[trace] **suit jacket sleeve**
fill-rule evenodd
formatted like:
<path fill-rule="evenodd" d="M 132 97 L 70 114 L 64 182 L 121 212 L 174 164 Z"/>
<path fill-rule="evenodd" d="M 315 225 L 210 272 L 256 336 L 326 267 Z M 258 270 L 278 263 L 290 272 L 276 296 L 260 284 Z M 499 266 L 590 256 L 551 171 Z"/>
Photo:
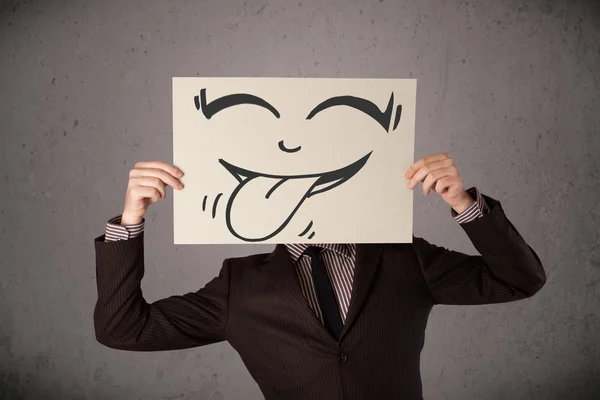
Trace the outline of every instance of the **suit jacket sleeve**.
<path fill-rule="evenodd" d="M 229 261 L 225 260 L 219 274 L 198 291 L 180 295 L 176 295 L 150 303 L 144 299 L 140 285 L 144 272 L 143 231 L 139 236 L 127 240 L 105 241 L 104 235 L 95 239 L 97 284 L 98 296 L 94 311 L 94 324 L 96 339 L 101 343 L 111 348 L 135 351 L 150 351 L 182 349 L 201 346 L 225 340 L 225 330 L 227 319 L 229 284 Z"/>
<path fill-rule="evenodd" d="M 421 238 L 413 236 L 413 246 L 426 282 L 436 304 L 468 305 L 500 303 L 513 301 L 529 297 L 538 292 L 546 282 L 546 275 L 539 257 L 523 238 L 506 216 L 499 201 L 483 195 L 489 210 L 486 214 L 472 221 L 459 225 L 466 233 L 480 255 L 469 255 L 434 245 Z"/>

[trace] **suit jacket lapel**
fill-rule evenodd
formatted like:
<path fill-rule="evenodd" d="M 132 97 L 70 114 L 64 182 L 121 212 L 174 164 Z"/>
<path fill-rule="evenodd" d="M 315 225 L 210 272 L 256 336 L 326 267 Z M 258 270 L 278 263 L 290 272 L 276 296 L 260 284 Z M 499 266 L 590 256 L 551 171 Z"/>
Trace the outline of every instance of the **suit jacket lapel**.
<path fill-rule="evenodd" d="M 356 250 L 356 261 L 352 292 L 350 303 L 345 323 L 340 336 L 340 340 L 349 329 L 358 315 L 368 293 L 372 280 L 379 265 L 379 261 L 383 247 L 381 244 L 358 244 Z"/>
<path fill-rule="evenodd" d="M 316 329 L 325 334 L 332 340 L 335 340 L 310 307 L 308 302 L 303 295 L 296 269 L 290 258 L 285 245 L 278 244 L 270 255 L 268 255 L 265 261 L 260 268 L 268 277 L 279 291 L 285 301 L 293 307 L 298 313 L 298 317 L 309 321 L 314 325 Z"/>

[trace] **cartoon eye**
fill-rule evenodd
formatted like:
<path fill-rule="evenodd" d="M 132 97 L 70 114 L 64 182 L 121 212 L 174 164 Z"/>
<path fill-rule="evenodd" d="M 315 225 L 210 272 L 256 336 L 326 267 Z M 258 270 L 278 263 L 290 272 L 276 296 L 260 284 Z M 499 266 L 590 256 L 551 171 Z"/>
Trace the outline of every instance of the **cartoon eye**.
<path fill-rule="evenodd" d="M 216 99 L 209 103 L 206 100 L 206 88 L 200 90 L 200 96 L 195 96 L 194 100 L 197 110 L 201 109 L 206 118 L 209 119 L 217 113 L 227 108 L 243 104 L 253 104 L 265 108 L 275 115 L 276 118 L 280 118 L 280 114 L 271 104 L 259 97 L 251 94 L 241 93 L 224 96 Z"/>
<path fill-rule="evenodd" d="M 332 97 L 322 102 L 313 109 L 306 118 L 308 120 L 312 119 L 315 115 L 324 110 L 336 106 L 347 106 L 358 110 L 368 115 L 376 121 L 388 132 L 391 119 L 394 99 L 393 93 L 392 93 L 387 107 L 385 111 L 381 111 L 373 102 L 362 98 L 348 95 Z M 398 105 L 393 129 L 396 129 L 399 122 L 402 106 Z"/>

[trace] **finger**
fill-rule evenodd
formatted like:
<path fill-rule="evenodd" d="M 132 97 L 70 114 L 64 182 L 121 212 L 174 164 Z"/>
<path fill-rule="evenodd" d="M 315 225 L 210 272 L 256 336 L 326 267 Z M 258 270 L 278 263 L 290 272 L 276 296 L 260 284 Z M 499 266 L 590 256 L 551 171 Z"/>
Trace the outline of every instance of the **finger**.
<path fill-rule="evenodd" d="M 161 194 L 159 190 L 153 187 L 147 186 L 134 186 L 131 190 L 133 195 L 140 198 L 149 199 L 153 203 L 157 202 L 162 198 Z"/>
<path fill-rule="evenodd" d="M 408 169 L 405 173 L 404 178 L 410 179 L 414 174 L 418 170 L 423 166 L 431 162 L 437 161 L 444 160 L 449 158 L 448 154 L 444 152 L 432 155 L 420 159 L 410 167 Z"/>
<path fill-rule="evenodd" d="M 179 180 L 169 173 L 161 169 L 155 168 L 150 168 L 146 169 L 142 168 L 141 169 L 135 168 L 130 171 L 130 178 L 141 177 L 145 176 L 158 178 L 162 180 L 166 184 L 177 189 L 181 189 L 183 186 Z"/>
<path fill-rule="evenodd" d="M 451 159 L 445 159 L 440 161 L 434 161 L 424 165 L 417 170 L 409 181 L 407 187 L 410 189 L 414 188 L 418 182 L 423 181 L 429 173 L 435 170 L 440 168 L 444 168 L 454 166 L 454 161 Z"/>
<path fill-rule="evenodd" d="M 444 177 L 437 180 L 434 185 L 434 189 L 437 193 L 441 194 L 445 192 L 447 188 L 448 188 L 453 185 L 456 180 L 456 178 L 448 177 Z"/>
<path fill-rule="evenodd" d="M 159 191 L 163 200 L 166 196 L 166 191 L 164 183 L 158 178 L 151 177 L 147 177 L 135 177 L 130 180 L 131 183 L 136 186 L 151 187 Z"/>
<path fill-rule="evenodd" d="M 164 171 L 170 174 L 175 177 L 179 178 L 183 176 L 183 171 L 173 165 L 167 163 L 163 161 L 149 161 L 147 162 L 137 162 L 134 166 L 134 168 L 139 168 L 143 169 L 150 168 L 159 169 Z"/>
<path fill-rule="evenodd" d="M 428 195 L 431 188 L 439 179 L 446 177 L 452 177 L 452 167 L 447 167 L 445 168 L 440 168 L 435 170 L 428 174 L 423 183 L 423 194 Z"/>

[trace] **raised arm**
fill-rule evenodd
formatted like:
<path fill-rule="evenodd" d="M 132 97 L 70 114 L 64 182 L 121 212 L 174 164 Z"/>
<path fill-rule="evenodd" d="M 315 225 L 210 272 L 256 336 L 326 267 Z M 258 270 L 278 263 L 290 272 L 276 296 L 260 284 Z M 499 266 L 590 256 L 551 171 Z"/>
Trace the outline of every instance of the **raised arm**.
<path fill-rule="evenodd" d="M 179 190 L 184 189 L 180 179 L 184 174 L 179 168 L 161 161 L 137 162 L 130 172 L 123 213 L 109 220 L 105 234 L 95 239 L 98 299 L 94 311 L 94 324 L 97 341 L 109 347 L 123 350 L 142 351 L 171 350 L 200 346 L 225 340 L 229 289 L 229 263 L 225 261 L 218 276 L 196 292 L 173 296 L 149 304 L 143 296 L 140 284 L 144 274 L 144 216 L 149 206 L 165 198 L 167 185 Z"/>
<path fill-rule="evenodd" d="M 149 303 L 144 299 L 140 285 L 144 272 L 144 260 L 143 231 L 137 237 L 126 240 L 106 241 L 103 235 L 95 239 L 98 299 L 94 311 L 94 326 L 97 340 L 108 347 L 121 350 L 142 351 L 174 350 L 201 346 L 225 340 L 225 330 L 227 319 L 229 284 L 229 262 L 225 260 L 219 274 L 202 288 L 195 292 L 173 296 Z"/>
<path fill-rule="evenodd" d="M 432 244 L 422 238 L 413 236 L 413 247 L 429 289 L 436 303 L 462 305 L 500 303 L 514 301 L 532 296 L 542 288 L 546 281 L 546 274 L 538 256 L 508 219 L 505 214 L 499 201 L 484 195 L 485 203 L 491 208 L 486 214 L 469 222 L 459 224 L 481 255 L 469 255 Z"/>

